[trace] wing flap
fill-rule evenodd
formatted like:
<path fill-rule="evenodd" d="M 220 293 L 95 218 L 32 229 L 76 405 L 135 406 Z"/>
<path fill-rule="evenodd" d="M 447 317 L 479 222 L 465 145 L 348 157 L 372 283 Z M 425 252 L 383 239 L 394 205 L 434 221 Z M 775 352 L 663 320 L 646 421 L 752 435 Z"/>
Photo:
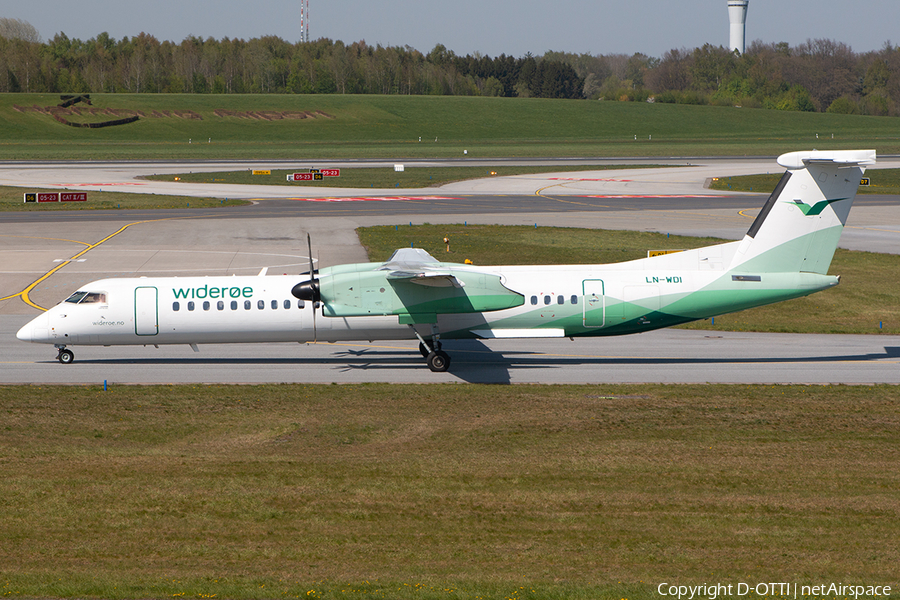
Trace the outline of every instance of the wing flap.
<path fill-rule="evenodd" d="M 449 272 L 426 271 L 418 272 L 396 271 L 388 274 L 387 278 L 389 281 L 394 280 L 402 280 L 422 286 L 443 288 L 446 287 L 463 288 L 466 284 Z"/>

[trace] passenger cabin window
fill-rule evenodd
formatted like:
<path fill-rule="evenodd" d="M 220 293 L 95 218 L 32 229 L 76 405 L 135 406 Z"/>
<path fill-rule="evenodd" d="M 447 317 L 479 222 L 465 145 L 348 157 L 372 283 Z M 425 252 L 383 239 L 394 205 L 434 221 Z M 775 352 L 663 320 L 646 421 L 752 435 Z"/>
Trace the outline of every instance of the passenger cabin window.
<path fill-rule="evenodd" d="M 225 306 L 225 305 L 224 301 L 221 301 L 221 300 L 217 302 L 217 310 L 221 311 L 224 310 Z"/>
<path fill-rule="evenodd" d="M 283 303 L 283 307 L 286 309 L 290 309 L 291 307 L 291 301 L 289 300 L 284 300 Z"/>
<path fill-rule="evenodd" d="M 204 311 L 208 311 L 210 308 L 210 302 L 208 301 L 204 301 L 203 304 L 203 309 Z"/>
<path fill-rule="evenodd" d="M 577 295 L 572 295 L 570 299 L 571 304 L 573 305 L 577 305 L 578 301 L 578 299 Z"/>
<path fill-rule="evenodd" d="M 544 296 L 544 303 L 545 305 L 549 305 L 551 303 L 551 299 L 550 296 Z"/>
<path fill-rule="evenodd" d="M 278 301 L 276 300 L 272 300 L 271 303 L 271 308 L 274 310 L 278 308 Z"/>
<path fill-rule="evenodd" d="M 536 296 L 532 296 L 531 299 L 531 304 L 533 305 L 537 305 L 538 303 L 538 297 Z"/>
<path fill-rule="evenodd" d="M 258 303 L 258 308 L 259 310 L 263 310 L 265 307 L 265 303 L 263 300 L 259 300 Z"/>
<path fill-rule="evenodd" d="M 244 303 L 244 309 L 247 310 L 251 310 L 252 304 L 250 300 L 245 300 Z"/>
<path fill-rule="evenodd" d="M 236 301 L 231 301 L 230 307 L 232 311 L 234 311 L 238 310 L 238 302 Z"/>
<path fill-rule="evenodd" d="M 189 301 L 187 307 L 189 312 L 190 311 L 194 311 L 195 307 L 195 303 L 193 301 Z"/>
<path fill-rule="evenodd" d="M 563 295 L 559 295 L 557 298 L 557 302 L 559 305 L 563 305 L 565 303 L 565 299 Z"/>
<path fill-rule="evenodd" d="M 180 303 L 176 301 L 174 302 L 173 303 L 173 311 L 176 312 L 180 310 Z"/>

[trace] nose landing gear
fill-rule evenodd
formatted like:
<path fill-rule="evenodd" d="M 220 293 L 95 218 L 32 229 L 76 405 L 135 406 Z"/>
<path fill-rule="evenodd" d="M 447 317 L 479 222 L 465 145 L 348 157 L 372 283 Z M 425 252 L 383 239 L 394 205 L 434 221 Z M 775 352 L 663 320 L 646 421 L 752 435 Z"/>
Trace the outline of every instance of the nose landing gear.
<path fill-rule="evenodd" d="M 58 350 L 57 360 L 62 364 L 71 364 L 74 360 L 74 353 L 70 350 L 66 349 L 65 345 L 57 345 L 56 347 Z"/>

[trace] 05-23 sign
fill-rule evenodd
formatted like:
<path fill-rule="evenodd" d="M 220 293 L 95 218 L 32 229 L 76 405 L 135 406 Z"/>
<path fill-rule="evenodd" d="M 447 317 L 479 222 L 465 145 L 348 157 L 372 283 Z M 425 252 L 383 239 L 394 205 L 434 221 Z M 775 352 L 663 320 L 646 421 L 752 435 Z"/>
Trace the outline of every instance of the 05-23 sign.
<path fill-rule="evenodd" d="M 287 175 L 287 181 L 308 181 L 321 180 L 325 177 L 340 177 L 340 169 L 312 169 L 307 173 L 295 173 Z"/>

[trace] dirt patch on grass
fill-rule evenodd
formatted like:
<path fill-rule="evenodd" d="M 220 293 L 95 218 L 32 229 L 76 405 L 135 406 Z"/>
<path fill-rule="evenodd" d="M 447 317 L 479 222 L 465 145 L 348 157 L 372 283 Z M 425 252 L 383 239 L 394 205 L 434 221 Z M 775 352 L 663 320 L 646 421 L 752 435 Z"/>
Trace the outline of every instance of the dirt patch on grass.
<path fill-rule="evenodd" d="M 264 110 L 256 111 L 244 111 L 225 109 L 217 109 L 213 111 L 216 116 L 222 118 L 230 117 L 243 119 L 271 121 L 284 119 L 291 120 L 313 119 L 319 117 L 333 119 L 334 117 L 321 111 L 268 111 Z"/>

